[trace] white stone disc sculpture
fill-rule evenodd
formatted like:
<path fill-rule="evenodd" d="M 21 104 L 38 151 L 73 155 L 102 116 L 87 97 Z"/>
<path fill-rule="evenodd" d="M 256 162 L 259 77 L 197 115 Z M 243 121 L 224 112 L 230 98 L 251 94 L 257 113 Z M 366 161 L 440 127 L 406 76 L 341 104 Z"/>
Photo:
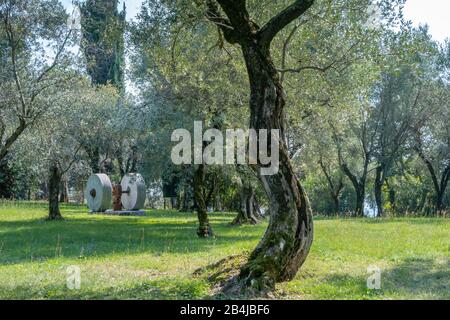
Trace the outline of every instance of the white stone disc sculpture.
<path fill-rule="evenodd" d="M 93 212 L 103 212 L 111 208 L 112 194 L 112 186 L 111 182 L 109 178 L 106 174 L 95 174 L 90 176 L 87 182 L 86 190 L 86 194 L 87 202 L 89 209 Z"/>
<path fill-rule="evenodd" d="M 127 174 L 122 178 L 121 183 L 122 194 L 121 199 L 122 204 L 125 210 L 138 210 L 143 208 L 145 203 L 146 195 L 146 188 L 145 183 L 143 178 L 140 174 L 136 173 Z"/>

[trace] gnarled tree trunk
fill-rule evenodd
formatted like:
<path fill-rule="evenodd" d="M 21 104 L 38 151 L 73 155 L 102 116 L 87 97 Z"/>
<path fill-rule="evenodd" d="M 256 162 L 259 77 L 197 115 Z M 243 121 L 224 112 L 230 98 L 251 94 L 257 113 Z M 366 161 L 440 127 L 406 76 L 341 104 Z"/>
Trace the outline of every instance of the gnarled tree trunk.
<path fill-rule="evenodd" d="M 270 221 L 264 236 L 249 258 L 248 262 L 241 270 L 237 284 L 239 289 L 255 291 L 262 291 L 273 290 L 276 282 L 286 281 L 293 279 L 308 255 L 313 238 L 313 229 L 312 214 L 307 197 L 292 167 L 285 138 L 284 118 L 285 93 L 280 80 L 279 74 L 272 61 L 270 53 L 270 46 L 273 39 L 284 27 L 307 11 L 315 0 L 297 0 L 272 18 L 261 28 L 254 23 L 246 8 L 246 0 L 207 0 L 207 17 L 221 28 L 226 40 L 231 43 L 236 43 L 240 45 L 245 61 L 250 84 L 250 128 L 254 129 L 279 130 L 281 138 L 278 144 L 279 162 L 279 171 L 272 175 L 259 175 L 270 202 Z M 223 18 L 217 6 L 216 1 L 226 14 L 227 18 Z M 260 158 L 255 168 L 259 173 L 262 166 Z"/>
<path fill-rule="evenodd" d="M 272 290 L 276 282 L 292 280 L 308 255 L 313 238 L 313 229 L 312 214 L 307 197 L 295 174 L 290 161 L 285 140 L 281 139 L 278 150 L 279 154 L 279 172 L 273 175 L 259 176 L 270 201 L 270 219 L 268 228 L 263 238 L 250 256 L 248 263 L 241 271 L 240 278 L 247 287 L 251 287 L 256 290 Z M 268 49 L 261 48 L 257 43 L 250 41 L 242 46 L 243 51 L 249 75 L 251 90 L 250 106 L 251 112 L 251 120 L 250 127 L 254 129 L 279 129 L 284 138 L 284 117 L 285 93 L 280 83 L 278 74 L 272 62 Z"/>

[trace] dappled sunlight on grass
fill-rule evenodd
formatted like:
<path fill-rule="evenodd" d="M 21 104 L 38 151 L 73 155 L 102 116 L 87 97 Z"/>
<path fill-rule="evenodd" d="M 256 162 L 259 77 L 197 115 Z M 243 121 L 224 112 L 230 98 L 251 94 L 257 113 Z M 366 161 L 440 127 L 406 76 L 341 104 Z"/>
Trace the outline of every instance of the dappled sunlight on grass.
<path fill-rule="evenodd" d="M 212 226 L 218 236 L 214 239 L 204 240 L 196 237 L 196 214 L 162 211 L 149 211 L 146 217 L 128 217 L 89 215 L 84 207 L 69 207 L 63 209 L 64 221 L 45 221 L 46 208 L 12 208 L 0 208 L 0 298 L 81 298 L 114 299 L 118 298 L 157 299 L 201 299 L 210 297 L 207 280 L 191 276 L 194 270 L 211 264 L 227 256 L 252 250 L 264 232 L 266 225 L 233 227 L 228 224 L 234 217 L 234 213 L 211 213 Z M 277 299 L 330 299 L 449 298 L 450 267 L 448 263 L 450 239 L 450 221 L 442 219 L 397 218 L 384 220 L 374 219 L 318 219 L 315 224 L 315 239 L 310 255 L 301 271 L 292 282 L 279 284 L 277 288 Z M 366 288 L 367 269 L 368 265 L 377 265 L 382 271 L 382 290 L 370 290 Z M 66 268 L 72 264 L 80 267 L 82 279 L 80 291 L 66 289 Z"/>

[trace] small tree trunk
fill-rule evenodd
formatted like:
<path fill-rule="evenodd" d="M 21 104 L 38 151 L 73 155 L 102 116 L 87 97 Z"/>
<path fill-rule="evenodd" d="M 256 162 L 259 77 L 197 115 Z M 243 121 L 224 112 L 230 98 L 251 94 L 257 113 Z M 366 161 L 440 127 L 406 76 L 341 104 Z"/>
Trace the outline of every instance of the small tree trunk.
<path fill-rule="evenodd" d="M 335 214 L 339 214 L 340 210 L 340 205 L 339 196 L 338 196 L 334 194 L 331 196 L 333 197 L 334 209 Z"/>
<path fill-rule="evenodd" d="M 81 196 L 80 198 L 81 204 L 84 204 L 84 183 L 81 183 Z"/>
<path fill-rule="evenodd" d="M 214 210 L 217 212 L 219 212 L 223 211 L 222 203 L 221 202 L 220 193 L 218 192 L 215 197 L 214 202 Z"/>
<path fill-rule="evenodd" d="M 64 202 L 65 195 L 64 194 L 65 190 L 64 185 L 64 181 L 61 181 L 60 187 L 59 198 L 59 202 L 62 203 Z"/>
<path fill-rule="evenodd" d="M 191 200 L 191 195 L 188 187 L 186 186 L 185 185 L 183 195 L 182 206 L 180 210 L 183 212 L 187 212 L 191 210 L 190 206 Z"/>
<path fill-rule="evenodd" d="M 260 206 L 256 197 L 254 197 L 253 205 L 254 207 L 255 212 L 255 216 L 259 219 L 264 219 L 264 214 L 263 214 Z"/>
<path fill-rule="evenodd" d="M 134 146 L 130 149 L 132 149 L 131 162 L 130 172 L 134 172 L 133 173 L 137 171 L 138 157 L 138 147 L 136 146 Z"/>
<path fill-rule="evenodd" d="M 396 213 L 396 192 L 394 188 L 393 188 L 391 184 L 387 184 L 388 188 L 389 198 L 389 202 L 391 206 L 393 212 Z"/>
<path fill-rule="evenodd" d="M 361 178 L 358 179 L 358 177 L 352 173 L 345 162 L 341 163 L 341 168 L 346 176 L 348 177 L 352 184 L 355 191 L 356 199 L 356 205 L 355 207 L 354 216 L 360 216 L 360 217 L 364 216 L 364 212 L 365 190 L 366 180 L 367 176 L 368 160 L 366 160 L 365 165 L 364 173 Z M 369 157 L 366 154 L 366 159 Z"/>
<path fill-rule="evenodd" d="M 253 224 L 259 223 L 258 219 L 254 213 L 254 194 L 253 189 L 249 186 L 244 186 L 240 193 L 240 204 L 238 214 L 235 219 L 231 223 L 232 225 Z"/>
<path fill-rule="evenodd" d="M 186 210 L 186 194 L 185 187 L 183 191 L 180 195 L 180 206 L 179 211 L 182 212 Z"/>
<path fill-rule="evenodd" d="M 87 154 L 89 158 L 89 164 L 93 173 L 95 174 L 100 172 L 100 151 L 98 147 L 97 146 L 87 145 L 89 146 L 85 146 L 85 149 Z"/>
<path fill-rule="evenodd" d="M 60 202 L 68 203 L 69 201 L 69 193 L 67 180 L 65 180 L 61 182 L 61 189 L 60 198 Z"/>
<path fill-rule="evenodd" d="M 429 190 L 424 189 L 423 191 L 422 189 L 422 194 L 419 202 L 416 208 L 416 212 L 418 212 L 423 213 L 426 202 L 428 191 Z"/>
<path fill-rule="evenodd" d="M 205 174 L 204 169 L 204 164 L 199 164 L 195 171 L 193 180 L 194 188 L 194 196 L 196 203 L 196 208 L 198 217 L 199 225 L 197 231 L 197 235 L 201 238 L 206 238 L 214 236 L 212 229 L 210 225 L 207 211 L 206 204 L 204 197 L 204 178 Z"/>
<path fill-rule="evenodd" d="M 383 168 L 379 165 L 376 169 L 376 173 L 374 185 L 374 191 L 377 209 L 378 216 L 383 216 L 382 192 L 383 181 L 382 180 L 382 174 Z"/>
<path fill-rule="evenodd" d="M 48 182 L 49 189 L 49 213 L 48 220 L 58 220 L 62 219 L 59 207 L 59 194 L 61 182 L 61 173 L 59 167 L 55 162 L 50 165 L 49 176 L 49 184 Z"/>
<path fill-rule="evenodd" d="M 444 208 L 444 201 L 443 203 L 444 196 L 444 192 L 438 192 L 436 198 L 436 211 L 437 215 L 441 214 L 443 212 Z"/>
<path fill-rule="evenodd" d="M 355 216 L 358 217 L 362 217 L 364 216 L 364 212 L 365 192 L 365 187 L 359 185 L 356 191 L 356 199 Z"/>
<path fill-rule="evenodd" d="M 179 210 L 180 204 L 179 206 L 179 201 L 177 197 L 172 197 L 171 199 L 171 203 L 172 209 L 177 210 Z"/>
<path fill-rule="evenodd" d="M 119 154 L 116 157 L 119 169 L 120 174 L 121 178 L 122 176 L 123 178 L 126 173 L 124 167 L 124 163 L 122 154 L 121 154 L 119 150 Z"/>

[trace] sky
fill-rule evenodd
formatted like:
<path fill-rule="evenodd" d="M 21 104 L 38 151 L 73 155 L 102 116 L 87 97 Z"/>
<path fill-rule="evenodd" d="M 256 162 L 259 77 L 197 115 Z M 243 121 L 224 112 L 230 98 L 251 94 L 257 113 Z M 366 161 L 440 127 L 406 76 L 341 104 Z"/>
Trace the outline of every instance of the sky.
<path fill-rule="evenodd" d="M 405 7 L 405 18 L 412 21 L 415 26 L 422 24 L 428 24 L 430 33 L 434 39 L 443 42 L 446 38 L 450 38 L 450 19 L 449 15 L 450 11 L 450 0 L 407 0 Z"/>
<path fill-rule="evenodd" d="M 407 20 L 411 20 L 415 26 L 426 24 L 429 26 L 429 30 L 434 39 L 443 42 L 446 38 L 450 38 L 450 19 L 449 15 L 450 11 L 450 0 L 407 0 L 404 13 Z M 134 18 L 138 12 L 141 4 L 143 0 L 120 0 L 120 4 L 119 8 L 121 8 L 124 1 L 127 8 L 127 20 L 130 20 Z M 68 10 L 72 10 L 72 0 L 61 0 Z"/>

